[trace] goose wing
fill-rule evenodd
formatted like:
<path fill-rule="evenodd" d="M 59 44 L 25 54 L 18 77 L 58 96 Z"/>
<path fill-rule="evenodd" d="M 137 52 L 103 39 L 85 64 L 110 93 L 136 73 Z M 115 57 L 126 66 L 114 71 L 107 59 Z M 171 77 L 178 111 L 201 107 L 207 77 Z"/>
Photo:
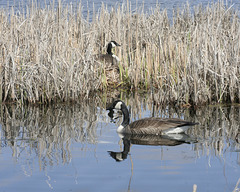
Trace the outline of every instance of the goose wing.
<path fill-rule="evenodd" d="M 94 59 L 99 62 L 104 64 L 109 67 L 115 66 L 118 67 L 119 59 L 117 56 L 108 54 L 98 54 L 100 55 L 95 55 Z"/>
<path fill-rule="evenodd" d="M 132 133 L 135 134 L 161 134 L 166 131 L 171 130 L 178 127 L 191 126 L 197 124 L 180 119 L 176 119 L 174 118 L 170 119 L 152 118 L 144 118 L 146 119 L 141 119 L 129 124 L 129 127 Z"/>

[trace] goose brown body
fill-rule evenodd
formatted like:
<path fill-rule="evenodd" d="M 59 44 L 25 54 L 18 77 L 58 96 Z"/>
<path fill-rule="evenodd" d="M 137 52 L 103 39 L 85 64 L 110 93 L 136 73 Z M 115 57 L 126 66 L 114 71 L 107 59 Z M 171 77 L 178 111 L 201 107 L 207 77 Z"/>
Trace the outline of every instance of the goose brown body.
<path fill-rule="evenodd" d="M 189 122 L 181 119 L 169 119 L 155 118 L 151 117 L 153 118 L 146 118 L 135 121 L 126 126 L 124 132 L 130 134 L 151 134 L 160 135 L 170 133 L 180 133 L 184 132 L 185 129 L 184 128 L 188 129 L 189 127 L 187 126 L 192 126 L 196 124 L 196 123 Z M 175 130 L 175 131 L 172 130 L 176 129 Z M 177 130 L 178 128 L 178 132 Z"/>
<path fill-rule="evenodd" d="M 106 54 L 99 54 L 101 55 L 96 55 L 95 58 L 97 61 L 102 63 L 105 64 L 106 67 L 111 67 L 115 66 L 118 67 L 119 60 L 118 62 L 118 59 L 114 56 L 116 55 Z"/>

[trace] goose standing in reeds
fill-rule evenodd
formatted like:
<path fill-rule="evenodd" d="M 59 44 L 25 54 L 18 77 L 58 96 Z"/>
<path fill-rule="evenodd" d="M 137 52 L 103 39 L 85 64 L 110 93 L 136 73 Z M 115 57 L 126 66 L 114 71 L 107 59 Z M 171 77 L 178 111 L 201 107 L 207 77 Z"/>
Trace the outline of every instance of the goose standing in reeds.
<path fill-rule="evenodd" d="M 123 115 L 123 121 L 119 127 L 118 126 L 117 132 L 120 134 L 125 134 L 154 135 L 177 134 L 186 132 L 191 126 L 198 124 L 198 123 L 191 122 L 180 119 L 174 118 L 167 119 L 157 118 L 153 118 L 155 117 L 141 119 L 136 121 L 129 124 L 130 120 L 129 116 L 129 112 L 124 102 L 120 100 L 115 100 L 112 104 L 107 110 L 111 110 L 115 109 L 117 110 L 121 110 Z"/>
<path fill-rule="evenodd" d="M 103 64 L 104 74 L 106 75 L 106 79 L 109 85 L 110 84 L 114 84 L 118 83 L 119 79 L 119 65 L 118 65 L 120 60 L 117 56 L 113 54 L 112 49 L 116 47 L 117 46 L 121 46 L 115 41 L 110 41 L 107 46 L 107 53 L 105 54 L 100 54 L 95 56 L 95 59 L 99 62 Z"/>

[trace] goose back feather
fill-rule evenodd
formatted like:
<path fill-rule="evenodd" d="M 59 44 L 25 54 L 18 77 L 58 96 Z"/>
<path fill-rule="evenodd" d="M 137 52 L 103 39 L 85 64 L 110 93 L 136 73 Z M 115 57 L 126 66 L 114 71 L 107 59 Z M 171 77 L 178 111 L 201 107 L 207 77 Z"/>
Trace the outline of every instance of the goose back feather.
<path fill-rule="evenodd" d="M 180 119 L 168 119 L 156 118 L 150 117 L 152 118 L 146 118 L 135 121 L 126 126 L 126 130 L 128 133 L 135 134 L 152 134 L 159 135 L 173 133 L 181 133 L 186 131 L 189 127 L 190 126 L 195 125 L 195 123 L 190 122 Z"/>

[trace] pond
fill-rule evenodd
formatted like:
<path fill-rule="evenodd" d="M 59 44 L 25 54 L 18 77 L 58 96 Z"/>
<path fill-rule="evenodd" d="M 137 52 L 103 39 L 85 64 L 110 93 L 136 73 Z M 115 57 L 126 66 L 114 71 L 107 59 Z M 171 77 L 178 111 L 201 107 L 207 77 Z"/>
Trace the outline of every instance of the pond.
<path fill-rule="evenodd" d="M 216 3 L 220 1 L 218 0 L 210 0 L 212 1 L 206 0 L 171 0 L 172 1 L 166 0 L 151 0 L 147 1 L 141 0 L 105 0 L 106 1 L 98 0 L 90 0 L 86 1 L 74 0 L 60 0 L 60 1 L 64 6 L 68 6 L 71 5 L 74 7 L 80 3 L 81 2 L 82 9 L 83 13 L 82 13 L 85 18 L 89 12 L 90 14 L 90 18 L 91 18 L 93 11 L 93 7 L 95 11 L 98 11 L 101 7 L 103 3 L 109 8 L 113 7 L 117 8 L 120 5 L 125 4 L 130 1 L 131 6 L 131 10 L 134 12 L 136 9 L 136 7 L 143 7 L 146 12 L 151 12 L 151 8 L 155 8 L 157 4 L 158 5 L 160 6 L 162 10 L 165 9 L 167 10 L 168 16 L 172 17 L 172 11 L 179 8 L 179 9 L 183 9 L 185 8 L 188 2 L 189 7 L 193 12 L 193 8 L 199 5 L 206 6 L 212 3 Z M 21 12 L 22 8 L 20 7 L 25 7 L 31 5 L 32 1 L 26 0 L 21 0 L 20 2 L 13 0 L 0 0 L 0 8 L 10 8 L 15 7 L 16 10 L 20 10 Z M 38 6 L 43 8 L 47 6 L 50 6 L 55 5 L 56 8 L 58 5 L 59 0 L 38 0 L 36 1 Z M 223 1 L 227 6 L 231 6 L 231 9 L 239 10 L 240 5 L 240 1 L 238 0 L 232 0 L 230 1 Z"/>
<path fill-rule="evenodd" d="M 154 102 L 151 95 L 142 95 L 136 94 L 129 96 L 122 94 L 109 97 L 97 97 L 74 104 L 62 104 L 47 106 L 32 106 L 0 105 L 0 132 L 1 136 L 0 159 L 0 191 L 122 191 L 195 191 L 239 191 L 240 185 L 240 144 L 239 127 L 240 105 L 207 106 L 196 108 L 192 108 L 169 106 L 162 106 L 158 103 Z M 113 98 L 120 98 L 128 105 L 132 121 L 146 117 L 161 117 L 166 118 L 175 117 L 200 123 L 190 129 L 183 138 L 177 137 L 167 137 L 163 138 L 149 137 L 122 139 L 118 136 L 116 129 L 122 121 L 122 116 L 114 120 L 109 116 L 106 106 L 114 100 Z"/>

